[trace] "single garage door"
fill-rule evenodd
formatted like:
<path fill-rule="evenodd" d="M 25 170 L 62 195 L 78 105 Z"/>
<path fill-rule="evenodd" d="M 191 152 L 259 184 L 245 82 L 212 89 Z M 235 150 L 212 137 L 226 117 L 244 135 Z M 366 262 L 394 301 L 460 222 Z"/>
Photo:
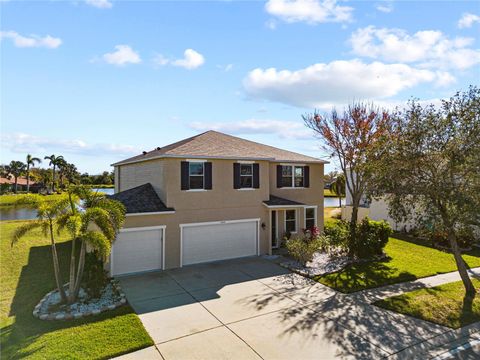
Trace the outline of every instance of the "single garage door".
<path fill-rule="evenodd" d="M 200 224 L 182 224 L 182 265 L 186 265 L 249 256 L 258 255 L 258 220 L 242 220 L 240 221 L 229 221 Z"/>
<path fill-rule="evenodd" d="M 145 271 L 160 270 L 163 266 L 163 249 L 164 227 L 154 227 L 150 228 L 134 228 L 124 229 L 118 234 L 117 238 L 112 247 L 111 258 L 111 271 L 112 275 L 116 275 L 127 274 Z"/>

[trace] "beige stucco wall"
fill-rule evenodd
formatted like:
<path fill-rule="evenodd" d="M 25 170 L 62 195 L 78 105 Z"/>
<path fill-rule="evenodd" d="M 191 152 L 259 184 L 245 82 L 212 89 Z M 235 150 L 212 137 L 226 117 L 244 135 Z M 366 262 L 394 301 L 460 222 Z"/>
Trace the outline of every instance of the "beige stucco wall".
<path fill-rule="evenodd" d="M 167 202 L 166 197 L 167 196 L 165 183 L 164 170 L 164 161 L 160 159 L 154 160 L 130 164 L 115 167 L 116 191 L 123 191 L 150 182 L 163 202 Z"/>
<path fill-rule="evenodd" d="M 212 164 L 212 190 L 200 191 L 182 191 L 180 183 L 181 172 L 180 168 L 182 159 L 170 158 L 161 160 L 155 160 L 116 167 L 115 172 L 119 179 L 117 189 L 121 191 L 150 182 L 166 205 L 175 209 L 175 214 L 128 216 L 124 225 L 125 228 L 166 225 L 165 260 L 167 268 L 174 268 L 180 266 L 180 224 L 235 220 L 244 219 L 260 219 L 260 224 L 265 223 L 265 228 L 260 227 L 260 254 L 266 254 L 271 252 L 270 243 L 270 212 L 262 203 L 269 199 L 270 194 L 301 202 L 310 205 L 317 205 L 317 225 L 323 229 L 323 164 L 310 164 L 310 187 L 303 189 L 276 189 L 276 164 L 258 160 L 260 172 L 260 188 L 251 190 L 239 190 L 233 188 L 233 160 L 209 160 Z M 278 211 L 278 234 L 280 239 L 284 233 L 284 218 L 283 211 Z M 304 227 L 304 209 L 300 207 L 297 211 L 297 227 L 299 231 Z"/>

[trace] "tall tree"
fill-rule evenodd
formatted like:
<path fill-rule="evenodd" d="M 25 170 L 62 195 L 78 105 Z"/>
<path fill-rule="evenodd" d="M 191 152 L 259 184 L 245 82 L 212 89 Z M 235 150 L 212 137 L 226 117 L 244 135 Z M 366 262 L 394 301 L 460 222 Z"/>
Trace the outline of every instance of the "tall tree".
<path fill-rule="evenodd" d="M 41 161 L 40 159 L 36 157 L 32 157 L 31 153 L 30 155 L 29 153 L 26 158 L 26 173 L 27 189 L 27 193 L 29 192 L 30 186 L 30 167 L 34 167 L 36 163 L 40 165 Z"/>
<path fill-rule="evenodd" d="M 7 176 L 10 175 L 14 177 L 15 184 L 14 185 L 14 192 L 17 193 L 18 187 L 18 177 L 19 177 L 24 174 L 26 167 L 26 166 L 23 162 L 19 161 L 11 161 L 9 165 L 4 166 L 4 171 L 6 172 Z"/>
<path fill-rule="evenodd" d="M 56 156 L 53 154 L 50 156 L 45 156 L 44 158 L 45 160 L 49 160 L 49 166 L 52 166 L 53 170 L 52 189 L 52 191 L 55 191 L 55 187 L 56 177 L 55 178 L 56 173 L 56 169 L 60 166 L 65 162 L 65 160 L 63 156 Z"/>
<path fill-rule="evenodd" d="M 339 207 L 343 206 L 342 205 L 342 197 L 345 197 L 346 193 L 346 185 L 345 178 L 343 174 L 338 174 L 336 178 L 334 180 L 331 185 L 331 191 L 337 195 L 339 199 Z"/>
<path fill-rule="evenodd" d="M 306 126 L 314 131 L 315 135 L 320 139 L 323 149 L 336 159 L 346 180 L 346 186 L 352 197 L 352 214 L 350 224 L 350 237 L 352 242 L 356 242 L 356 227 L 360 202 L 366 191 L 369 184 L 368 179 L 369 175 L 367 166 L 371 152 L 376 149 L 375 145 L 377 141 L 389 131 L 389 113 L 372 105 L 360 102 L 351 104 L 340 115 L 334 108 L 330 113 L 323 116 L 316 112 L 302 116 Z"/>
<path fill-rule="evenodd" d="M 407 109 L 398 113 L 394 118 L 394 134 L 378 146 L 389 149 L 371 163 L 374 175 L 372 181 L 377 194 L 388 194 L 391 215 L 400 220 L 411 220 L 419 215 L 415 208 L 420 208 L 430 218 L 436 219 L 441 227 L 448 235 L 448 240 L 468 297 L 475 296 L 475 289 L 470 279 L 457 242 L 457 234 L 463 229 L 474 226 L 480 228 L 480 88 L 472 87 L 467 91 L 458 93 L 448 100 L 443 100 L 441 107 L 423 106 L 417 101 L 411 101 Z"/>
<path fill-rule="evenodd" d="M 69 203 L 67 197 L 56 201 L 44 201 L 36 204 L 37 210 L 37 219 L 34 221 L 30 221 L 16 228 L 12 240 L 12 245 L 18 241 L 29 232 L 39 228 L 43 230 L 45 236 L 49 236 L 50 238 L 51 247 L 55 281 L 60 295 L 63 302 L 67 302 L 67 297 L 63 285 L 63 281 L 60 269 L 59 261 L 56 246 L 55 235 L 57 232 L 57 219 L 68 211 Z"/>

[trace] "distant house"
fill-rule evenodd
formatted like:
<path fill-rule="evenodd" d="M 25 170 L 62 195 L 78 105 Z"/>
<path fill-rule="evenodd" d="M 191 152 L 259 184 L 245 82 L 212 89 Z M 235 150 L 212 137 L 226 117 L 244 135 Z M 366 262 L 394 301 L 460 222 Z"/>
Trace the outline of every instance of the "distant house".
<path fill-rule="evenodd" d="M 5 191 L 14 191 L 15 189 L 15 178 L 12 176 L 8 177 L 0 177 L 0 185 L 4 190 Z M 26 177 L 18 177 L 17 182 L 17 191 L 26 191 L 27 189 L 27 181 Z M 38 191 L 39 184 L 31 180 L 30 181 L 30 190 L 34 192 Z"/>

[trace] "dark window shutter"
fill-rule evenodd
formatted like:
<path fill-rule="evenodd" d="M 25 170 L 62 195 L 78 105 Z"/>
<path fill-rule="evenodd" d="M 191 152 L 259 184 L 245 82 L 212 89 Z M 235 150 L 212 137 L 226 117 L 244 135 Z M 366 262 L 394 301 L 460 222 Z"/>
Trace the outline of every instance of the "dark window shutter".
<path fill-rule="evenodd" d="M 234 163 L 233 166 L 233 179 L 234 189 L 240 189 L 240 164 L 238 163 Z"/>
<path fill-rule="evenodd" d="M 213 189 L 212 188 L 212 164 L 211 162 L 207 162 L 205 163 L 204 164 L 204 181 L 205 181 L 204 185 L 204 189 L 209 190 Z"/>
<path fill-rule="evenodd" d="M 281 188 L 282 186 L 282 167 L 281 165 L 277 165 L 277 188 Z"/>
<path fill-rule="evenodd" d="M 259 170 L 259 165 L 258 163 L 254 163 L 253 166 L 253 188 L 259 189 L 258 188 L 260 187 Z"/>
<path fill-rule="evenodd" d="M 181 190 L 189 190 L 189 163 L 186 161 L 182 161 L 181 164 Z"/>
<path fill-rule="evenodd" d="M 304 169 L 304 187 L 307 188 L 309 187 L 309 166 L 305 166 Z"/>

